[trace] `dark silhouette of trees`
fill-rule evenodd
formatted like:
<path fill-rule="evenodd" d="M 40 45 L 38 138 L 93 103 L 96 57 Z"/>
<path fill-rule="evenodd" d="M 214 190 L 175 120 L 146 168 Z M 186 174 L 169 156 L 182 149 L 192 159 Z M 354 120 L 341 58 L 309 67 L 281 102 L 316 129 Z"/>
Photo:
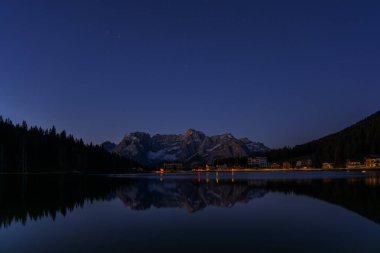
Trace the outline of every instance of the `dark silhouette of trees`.
<path fill-rule="evenodd" d="M 111 154 L 98 145 L 85 145 L 82 139 L 76 139 L 71 135 L 67 135 L 65 131 L 58 133 L 54 126 L 48 130 L 36 127 L 29 127 L 25 121 L 20 124 L 14 125 L 12 121 L 8 119 L 3 119 L 0 115 L 0 172 L 13 172 L 17 173 L 38 172 L 100 172 L 105 173 L 110 172 L 127 172 L 139 166 L 136 162 L 121 157 L 115 154 Z"/>
<path fill-rule="evenodd" d="M 347 159 L 362 160 L 364 156 L 369 154 L 380 153 L 380 111 L 355 124 L 339 132 L 311 142 L 293 147 L 293 148 L 286 147 L 272 150 L 266 154 L 271 161 L 282 161 L 289 160 L 301 157 L 309 157 L 313 159 L 316 166 L 320 166 L 324 162 L 334 162 L 338 165 L 343 165 Z"/>
<path fill-rule="evenodd" d="M 312 159 L 314 167 L 321 167 L 323 162 L 333 162 L 337 166 L 344 166 L 347 160 L 363 160 L 364 157 L 369 154 L 380 154 L 380 111 L 339 132 L 314 141 L 292 147 L 287 146 L 279 149 L 273 149 L 264 154 L 258 154 L 258 156 L 266 156 L 270 162 L 280 162 L 289 161 L 293 163 L 299 159 Z M 228 158 L 214 161 L 214 165 L 221 165 L 225 164 L 228 166 L 240 166 L 244 167 L 248 166 L 246 157 L 242 157 L 240 158 Z"/>

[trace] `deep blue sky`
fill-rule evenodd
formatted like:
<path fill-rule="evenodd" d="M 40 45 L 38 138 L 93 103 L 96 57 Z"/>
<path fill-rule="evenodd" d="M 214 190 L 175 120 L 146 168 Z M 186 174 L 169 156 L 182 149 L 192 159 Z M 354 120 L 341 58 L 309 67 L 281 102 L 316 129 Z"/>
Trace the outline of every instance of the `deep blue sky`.
<path fill-rule="evenodd" d="M 247 136 L 273 147 L 298 144 L 341 129 L 380 109 L 380 1 L 282 1 L 220 1 L 178 1 L 137 0 L 132 1 L 25 1 L 1 0 L 0 5 L 0 114 L 17 122 L 25 119 L 28 123 L 45 127 L 54 125 L 88 141 L 99 143 L 105 140 L 119 141 L 125 133 L 138 130 L 153 133 L 180 133 L 189 128 L 199 129 L 209 135 L 230 132 L 237 137 Z"/>

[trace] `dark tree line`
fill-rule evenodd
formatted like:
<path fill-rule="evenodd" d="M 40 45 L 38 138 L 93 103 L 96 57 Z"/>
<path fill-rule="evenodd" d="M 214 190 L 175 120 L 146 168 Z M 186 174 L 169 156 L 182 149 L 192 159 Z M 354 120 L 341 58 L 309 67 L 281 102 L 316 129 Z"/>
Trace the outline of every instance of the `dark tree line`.
<path fill-rule="evenodd" d="M 319 166 L 324 162 L 333 162 L 339 165 L 343 165 L 348 159 L 361 161 L 367 154 L 376 154 L 380 153 L 380 111 L 353 125 L 339 132 L 311 142 L 302 145 L 298 145 L 292 148 L 288 147 L 272 150 L 266 154 L 271 161 L 282 161 L 294 159 L 301 157 L 307 157 L 312 158 L 315 165 Z"/>
<path fill-rule="evenodd" d="M 76 139 L 71 135 L 67 135 L 65 131 L 58 133 L 54 126 L 49 130 L 45 130 L 39 127 L 29 127 L 25 121 L 21 124 L 14 125 L 10 119 L 3 119 L 0 115 L 0 172 L 71 172 L 75 171 L 82 172 L 126 172 L 138 166 L 137 162 L 122 158 L 115 154 L 110 154 L 99 145 L 85 144 L 82 139 Z"/>

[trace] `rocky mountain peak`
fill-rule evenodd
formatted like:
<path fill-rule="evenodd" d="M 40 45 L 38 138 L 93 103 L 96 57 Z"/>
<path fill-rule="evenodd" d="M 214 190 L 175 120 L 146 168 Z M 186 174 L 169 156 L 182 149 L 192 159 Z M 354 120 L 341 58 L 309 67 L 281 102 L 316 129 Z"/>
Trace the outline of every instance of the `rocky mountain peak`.
<path fill-rule="evenodd" d="M 135 132 L 126 134 L 121 142 L 113 148 L 110 144 L 105 145 L 109 151 L 137 161 L 143 164 L 158 164 L 167 161 L 178 161 L 187 163 L 191 166 L 199 165 L 207 163 L 211 163 L 216 159 L 248 156 L 257 153 L 261 153 L 270 150 L 261 143 L 251 141 L 247 138 L 237 139 L 230 133 L 212 136 L 206 136 L 203 132 L 192 129 L 188 129 L 185 133 L 177 135 L 173 134 L 165 135 L 157 134 L 152 137 L 150 134 L 142 132 Z"/>
<path fill-rule="evenodd" d="M 224 139 L 234 139 L 234 136 L 230 133 L 225 133 L 221 135 L 219 135 L 219 136 Z"/>
<path fill-rule="evenodd" d="M 190 128 L 190 129 L 187 130 L 184 134 L 184 135 L 188 137 L 191 136 L 205 136 L 205 134 L 203 132 L 195 130 Z"/>
<path fill-rule="evenodd" d="M 240 138 L 239 140 L 246 144 L 248 144 L 252 142 L 252 141 L 245 137 L 244 138 Z"/>
<path fill-rule="evenodd" d="M 150 134 L 149 133 L 141 132 L 132 132 L 130 133 L 126 133 L 124 137 L 124 139 L 133 138 L 150 138 Z"/>

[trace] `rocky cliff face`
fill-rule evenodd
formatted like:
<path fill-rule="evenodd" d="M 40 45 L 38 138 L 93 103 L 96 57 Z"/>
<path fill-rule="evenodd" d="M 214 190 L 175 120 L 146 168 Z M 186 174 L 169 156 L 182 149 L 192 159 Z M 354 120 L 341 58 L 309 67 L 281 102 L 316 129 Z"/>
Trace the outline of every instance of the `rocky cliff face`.
<path fill-rule="evenodd" d="M 102 144 L 107 150 L 128 158 L 133 159 L 143 164 L 150 164 L 159 163 L 165 161 L 179 161 L 190 164 L 197 164 L 212 163 L 214 160 L 233 157 L 242 157 L 265 152 L 269 150 L 264 144 L 257 142 L 253 142 L 247 138 L 237 139 L 229 133 L 215 136 L 207 136 L 202 132 L 190 129 L 184 133 L 177 135 L 162 135 L 158 134 L 151 137 L 148 133 L 138 132 L 126 134 L 120 143 L 114 146 L 108 142 Z"/>

